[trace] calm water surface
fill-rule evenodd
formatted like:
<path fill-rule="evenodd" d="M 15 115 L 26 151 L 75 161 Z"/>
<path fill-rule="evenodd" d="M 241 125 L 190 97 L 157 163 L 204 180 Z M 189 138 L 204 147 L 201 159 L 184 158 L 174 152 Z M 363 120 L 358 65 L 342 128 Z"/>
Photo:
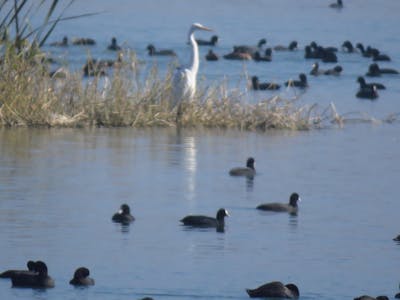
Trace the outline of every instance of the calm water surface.
<path fill-rule="evenodd" d="M 149 294 L 157 299 L 228 298 L 247 299 L 244 289 L 273 280 L 298 283 L 303 299 L 351 299 L 361 293 L 393 295 L 397 291 L 399 247 L 392 239 L 398 232 L 398 176 L 400 169 L 400 140 L 397 126 L 389 125 L 375 126 L 361 125 L 339 130 L 325 130 L 304 132 L 239 133 L 235 132 L 154 130 L 112 129 L 84 130 L 63 129 L 49 130 L 21 129 L 0 131 L 0 164 L 0 218 L 2 249 L 0 264 L 3 269 L 22 267 L 29 258 L 46 260 L 57 287 L 46 292 L 12 288 L 8 280 L 0 280 L 1 299 L 135 299 Z M 213 230 L 188 230 L 179 225 L 179 219 L 189 213 L 214 214 L 219 207 L 224 207 L 231 212 L 225 233 L 218 233 Z M 298 216 L 263 213 L 254 208 L 262 202 L 277 201 L 286 202 L 292 191 L 300 193 L 302 200 Z M 255 156 L 258 174 L 253 181 L 230 177 L 227 173 L 230 167 L 241 165 L 248 155 Z M 97 285 L 87 289 L 75 289 L 67 284 L 75 268 L 82 265 L 89 267 Z M 112 215 L 124 201 L 131 205 L 136 221 L 128 228 L 111 223 Z"/>
<path fill-rule="evenodd" d="M 350 124 L 341 129 L 315 130 L 307 132 L 274 131 L 263 133 L 220 131 L 105 129 L 84 130 L 76 129 L 0 129 L 0 213 L 1 269 L 23 268 L 28 259 L 44 259 L 57 286 L 48 291 L 11 288 L 10 280 L 0 280 L 0 299 L 137 299 L 148 295 L 158 299 L 249 299 L 244 290 L 274 280 L 297 283 L 303 299 L 350 299 L 362 294 L 393 296 L 398 291 L 400 246 L 391 240 L 400 232 L 398 217 L 398 187 L 400 168 L 400 132 L 399 124 Z M 98 1 L 77 1 L 71 13 L 105 11 L 101 16 L 66 23 L 57 29 L 52 38 L 59 41 L 63 36 L 93 36 L 99 43 L 89 51 L 97 58 L 114 57 L 104 49 L 114 35 L 148 64 L 152 64 L 144 50 L 149 42 L 178 51 L 179 60 L 185 62 L 189 55 L 185 42 L 187 29 L 194 20 L 213 27 L 221 40 L 215 51 L 221 54 L 229 52 L 234 44 L 251 44 L 266 36 L 270 45 L 285 44 L 296 38 L 302 47 L 313 40 L 325 45 L 339 46 L 347 39 L 373 45 L 392 56 L 394 61 L 386 65 L 400 70 L 399 1 L 353 0 L 341 11 L 328 9 L 329 1 L 241 1 Z M 310 88 L 300 99 L 301 103 L 317 103 L 323 108 L 332 100 L 341 113 L 358 111 L 380 118 L 399 111 L 400 78 L 395 76 L 376 79 L 389 87 L 375 102 L 357 100 L 354 96 L 357 89 L 356 77 L 366 72 L 370 61 L 359 56 L 339 53 L 339 59 L 345 70 L 340 78 L 310 78 Z M 243 73 L 281 81 L 310 70 L 312 62 L 303 60 L 303 51 L 275 55 L 273 63 L 263 64 L 220 61 L 214 64 L 201 61 L 200 75 L 205 85 L 227 79 L 230 85 L 246 89 Z M 179 219 L 190 213 L 214 215 L 221 206 L 230 211 L 225 233 L 218 233 L 212 230 L 188 230 L 179 225 Z M 260 202 L 285 201 L 294 190 L 302 196 L 298 217 L 258 212 L 255 208 Z M 229 168 L 243 164 L 249 155 L 255 156 L 258 174 L 253 181 L 227 176 Z M 78 266 L 88 266 L 97 284 L 89 289 L 76 289 L 67 284 Z M 111 216 L 123 202 L 130 204 L 137 221 L 125 228 L 111 222 Z M 56 53 L 78 68 L 85 60 L 87 49 L 70 47 Z M 275 94 L 248 93 L 246 97 L 250 101 Z M 158 58 L 154 61 L 163 69 L 172 61 Z M 285 91 L 284 96 L 294 96 L 294 91 Z"/>

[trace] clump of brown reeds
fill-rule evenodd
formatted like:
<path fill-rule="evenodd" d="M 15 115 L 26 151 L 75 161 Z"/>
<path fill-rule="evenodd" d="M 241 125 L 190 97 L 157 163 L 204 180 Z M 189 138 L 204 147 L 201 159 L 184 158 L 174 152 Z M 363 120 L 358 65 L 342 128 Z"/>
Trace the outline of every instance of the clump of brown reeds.
<path fill-rule="evenodd" d="M 177 126 L 177 107 L 170 107 L 171 75 L 172 69 L 161 79 L 155 65 L 144 77 L 142 68 L 134 54 L 125 56 L 124 60 L 115 66 L 110 77 L 96 77 L 83 81 L 81 72 L 70 72 L 64 68 L 51 77 L 44 61 L 43 54 L 36 50 L 30 50 L 30 56 L 14 50 L 12 45 L 7 48 L 0 68 L 0 125 L 5 126 L 44 126 L 81 127 L 88 126 L 125 127 L 170 127 Z M 246 95 L 237 90 L 228 90 L 226 83 L 204 88 L 201 85 L 194 101 L 181 103 L 180 111 L 179 126 L 186 127 L 227 128 L 246 130 L 286 129 L 305 130 L 323 126 L 327 123 L 343 124 L 345 120 L 337 113 L 333 105 L 323 112 L 319 112 L 317 106 L 299 106 L 296 99 L 283 99 L 278 96 L 252 104 L 243 101 Z"/>

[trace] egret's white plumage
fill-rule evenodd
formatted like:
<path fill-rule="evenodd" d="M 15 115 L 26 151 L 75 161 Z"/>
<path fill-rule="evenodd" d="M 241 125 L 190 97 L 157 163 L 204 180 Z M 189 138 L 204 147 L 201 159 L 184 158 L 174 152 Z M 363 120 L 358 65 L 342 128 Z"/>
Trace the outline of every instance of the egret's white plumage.
<path fill-rule="evenodd" d="M 192 50 L 191 63 L 187 66 L 183 66 L 176 69 L 173 79 L 172 86 L 172 107 L 174 107 L 182 101 L 187 99 L 188 100 L 192 99 L 196 91 L 196 80 L 199 67 L 199 55 L 198 46 L 193 33 L 197 30 L 202 30 L 211 31 L 211 29 L 204 26 L 198 23 L 194 23 L 190 28 L 188 35 L 189 43 L 191 44 Z"/>

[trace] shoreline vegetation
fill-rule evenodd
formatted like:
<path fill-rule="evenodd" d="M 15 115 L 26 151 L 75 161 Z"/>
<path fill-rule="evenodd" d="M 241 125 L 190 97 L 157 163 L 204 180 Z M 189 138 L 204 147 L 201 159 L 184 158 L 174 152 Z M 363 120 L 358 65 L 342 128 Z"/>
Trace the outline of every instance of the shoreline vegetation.
<path fill-rule="evenodd" d="M 399 114 L 393 114 L 381 121 L 359 113 L 354 113 L 347 115 L 339 115 L 333 103 L 321 111 L 317 104 L 299 106 L 297 99 L 283 99 L 277 96 L 252 104 L 245 102 L 245 93 L 234 89 L 230 91 L 225 84 L 208 87 L 200 87 L 193 101 L 182 103 L 180 122 L 176 122 L 177 108 L 170 108 L 172 65 L 164 78 L 160 79 L 156 65 L 152 67 L 144 79 L 141 79 L 141 67 L 134 54 L 127 56 L 114 68 L 111 76 L 97 76 L 84 80 L 81 72 L 70 72 L 65 66 L 50 75 L 45 55 L 32 45 L 19 53 L 11 43 L 5 43 L 6 48 L 0 64 L 0 127 L 14 127 L 18 126 L 33 127 L 153 127 L 210 128 L 266 131 L 264 130 L 273 129 L 307 130 L 317 128 L 324 128 L 334 125 L 341 126 L 349 122 L 395 122 Z"/>
<path fill-rule="evenodd" d="M 226 83 L 215 83 L 207 88 L 202 81 L 194 100 L 189 102 L 183 102 L 179 110 L 180 115 L 177 122 L 177 107 L 171 107 L 171 83 L 174 66 L 170 66 L 166 76 L 160 77 L 156 65 L 152 66 L 144 77 L 141 64 L 133 53 L 127 53 L 119 60 L 115 62 L 110 76 L 99 76 L 105 73 L 95 69 L 99 66 L 92 62 L 88 66 L 94 69 L 85 71 L 101 74 L 87 79 L 83 77 L 82 72 L 72 72 L 65 66 L 50 74 L 50 61 L 40 49 L 59 22 L 89 15 L 63 17 L 64 12 L 74 1 L 68 3 L 57 18 L 51 19 L 59 2 L 55 0 L 48 2 L 49 8 L 41 26 L 31 31 L 29 26 L 21 21 L 28 19 L 26 14 L 22 19 L 22 13 L 30 1 L 15 1 L 13 6 L 0 23 L 0 127 L 134 127 L 138 128 L 153 127 L 206 128 L 233 129 L 255 131 L 262 131 L 273 129 L 306 130 L 331 126 L 342 126 L 348 122 L 395 122 L 400 114 L 391 114 L 382 121 L 359 113 L 339 115 L 333 103 L 323 110 L 316 105 L 299 105 L 298 98 L 286 99 L 276 96 L 254 103 L 247 102 L 248 92 L 228 88 Z M 44 5 L 45 1 L 38 3 L 38 8 Z M 6 0 L 0 6 L 4 9 Z"/>

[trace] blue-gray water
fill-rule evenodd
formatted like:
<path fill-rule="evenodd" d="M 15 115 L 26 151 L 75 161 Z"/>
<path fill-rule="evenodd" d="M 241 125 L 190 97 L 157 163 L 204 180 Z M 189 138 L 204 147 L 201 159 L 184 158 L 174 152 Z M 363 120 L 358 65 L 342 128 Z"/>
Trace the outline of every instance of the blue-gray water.
<path fill-rule="evenodd" d="M 0 131 L 0 213 L 1 269 L 24 268 L 27 259 L 44 260 L 57 286 L 47 291 L 11 288 L 10 280 L 0 280 L 0 299 L 137 299 L 148 295 L 158 299 L 249 299 L 244 290 L 274 280 L 297 283 L 302 299 L 349 299 L 362 294 L 394 296 L 398 291 L 400 246 L 391 239 L 400 233 L 398 217 L 399 203 L 397 198 L 400 167 L 400 124 L 362 124 L 347 124 L 344 128 L 298 132 L 274 131 L 263 133 L 187 130 L 178 133 L 173 129 L 138 130 L 132 129 L 4 129 Z M 51 39 L 59 40 L 64 36 L 93 36 L 99 44 L 90 50 L 97 57 L 113 57 L 105 48 L 113 35 L 136 51 L 141 59 L 150 61 L 144 49 L 149 42 L 176 50 L 183 61 L 187 58 L 186 32 L 190 24 L 196 21 L 214 28 L 221 40 L 215 50 L 221 54 L 229 52 L 233 44 L 254 43 L 261 37 L 266 37 L 271 45 L 284 44 L 296 38 L 302 46 L 314 40 L 324 45 L 340 46 L 346 38 L 375 46 L 393 57 L 394 62 L 383 64 L 399 69 L 400 39 L 398 35 L 400 2 L 363 0 L 347 2 L 342 12 L 328 8 L 329 1 L 145 1 L 92 1 L 76 2 L 72 12 L 107 11 L 103 15 L 67 23 L 57 29 Z M 370 60 L 355 55 L 338 54 L 345 71 L 340 78 L 310 78 L 310 88 L 300 101 L 320 104 L 323 108 L 332 100 L 341 113 L 357 111 L 380 117 L 399 112 L 399 77 L 385 77 L 375 80 L 385 83 L 388 88 L 375 103 L 354 98 L 357 87 L 356 76 L 365 73 Z M 284 81 L 300 72 L 309 71 L 312 61 L 305 61 L 300 50 L 296 53 L 274 54 L 274 62 L 262 64 L 221 61 L 213 64 L 201 60 L 200 75 L 210 80 L 223 80 L 224 75 L 235 86 L 245 71 Z M 224 234 L 211 230 L 188 230 L 179 225 L 179 219 L 190 213 L 214 215 L 219 207 L 225 207 L 230 213 Z M 290 192 L 298 192 L 302 199 L 298 216 L 262 213 L 254 209 L 258 204 L 271 201 L 287 202 Z M 258 174 L 253 181 L 228 176 L 229 168 L 243 164 L 249 155 L 255 156 Z M 87 266 L 97 284 L 87 289 L 76 289 L 67 284 L 78 266 Z M 111 216 L 123 202 L 130 204 L 136 220 L 130 227 L 122 227 L 111 222 Z M 64 48 L 74 64 L 83 63 L 85 48 Z M 166 66 L 169 60 L 157 59 L 160 66 Z M 251 92 L 248 98 L 260 96 Z"/>

